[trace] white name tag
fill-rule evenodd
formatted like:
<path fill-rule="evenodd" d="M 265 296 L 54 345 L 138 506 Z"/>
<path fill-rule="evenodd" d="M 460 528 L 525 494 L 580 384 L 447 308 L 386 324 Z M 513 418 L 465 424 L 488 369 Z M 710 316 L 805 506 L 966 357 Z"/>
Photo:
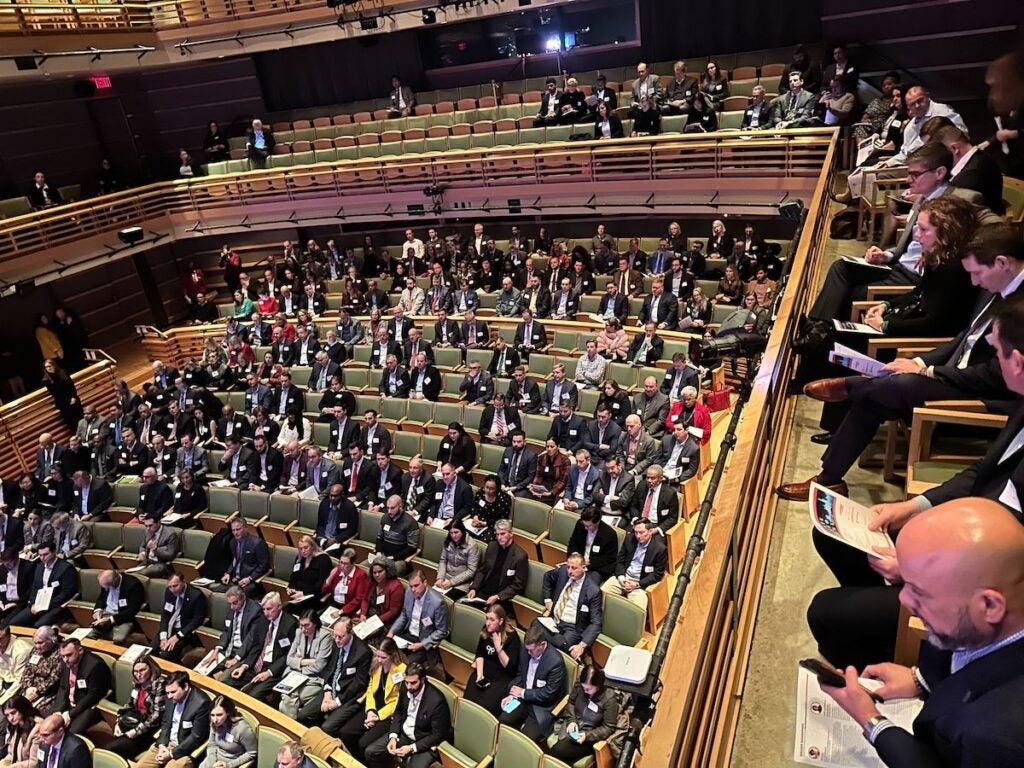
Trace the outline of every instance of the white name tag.
<path fill-rule="evenodd" d="M 508 569 L 506 572 L 506 576 L 510 577 L 515 575 L 515 569 Z"/>
<path fill-rule="evenodd" d="M 590 711 L 597 712 L 599 711 L 598 707 L 596 703 L 592 701 L 589 701 L 587 707 Z"/>
<path fill-rule="evenodd" d="M 174 498 L 176 499 L 180 499 L 181 497 L 181 492 L 179 491 L 174 494 Z"/>
<path fill-rule="evenodd" d="M 431 382 L 431 378 L 427 377 L 428 378 L 424 378 L 423 383 L 426 384 L 430 384 Z"/>
<path fill-rule="evenodd" d="M 479 499 L 478 501 L 478 505 L 482 508 L 486 506 L 486 503 L 485 499 Z"/>
<path fill-rule="evenodd" d="M 385 595 L 381 594 L 383 595 L 378 595 L 375 599 L 375 604 L 378 605 L 382 605 L 385 601 Z"/>
<path fill-rule="evenodd" d="M 181 723 L 181 727 L 183 728 L 190 729 L 194 726 L 192 721 L 182 721 Z"/>
<path fill-rule="evenodd" d="M 444 450 L 448 450 L 452 447 L 451 446 L 448 442 L 443 442 L 440 447 Z"/>
<path fill-rule="evenodd" d="M 302 564 L 301 562 L 296 562 L 293 567 L 293 572 L 297 572 L 301 570 Z"/>
<path fill-rule="evenodd" d="M 168 602 L 164 604 L 164 611 L 169 612 L 173 612 L 175 607 L 176 606 L 172 603 Z"/>
<path fill-rule="evenodd" d="M 567 432 L 571 436 L 575 436 L 578 434 L 578 430 L 572 429 Z"/>
<path fill-rule="evenodd" d="M 585 604 L 584 604 L 580 606 L 580 611 L 583 612 L 589 612 L 589 606 Z"/>
<path fill-rule="evenodd" d="M 343 473 L 345 477 L 346 476 L 347 477 L 351 475 L 351 469 L 345 469 Z"/>
<path fill-rule="evenodd" d="M 290 646 L 290 639 L 286 638 L 279 640 L 279 647 L 284 648 L 286 648 Z"/>
<path fill-rule="evenodd" d="M 428 617 L 424 617 L 421 622 L 425 627 L 429 627 L 433 626 L 432 618 Z"/>
<path fill-rule="evenodd" d="M 443 492 L 439 492 L 435 493 L 435 500 L 441 500 L 443 496 Z"/>
<path fill-rule="evenodd" d="M 127 600 L 123 598 L 122 598 L 118 600 L 118 606 L 121 607 L 126 607 L 127 605 Z"/>
<path fill-rule="evenodd" d="M 40 654 L 32 654 L 29 659 L 29 662 L 34 665 L 38 664 L 41 660 Z"/>
<path fill-rule="evenodd" d="M 385 532 L 390 532 L 391 528 L 392 527 L 388 524 L 386 524 L 382 526 L 382 527 Z"/>
<path fill-rule="evenodd" d="M 644 571 L 647 573 L 651 573 L 655 570 L 653 566 L 645 566 Z"/>
<path fill-rule="evenodd" d="M 87 688 L 88 682 L 87 684 L 87 680 L 83 679 L 77 679 L 76 684 L 77 688 L 82 689 Z"/>
<path fill-rule="evenodd" d="M 404 679 L 404 673 L 398 672 L 391 675 L 391 681 L 393 685 L 398 685 L 402 683 Z"/>
<path fill-rule="evenodd" d="M 536 683 L 538 688 L 542 688 L 546 686 L 546 680 L 537 680 Z"/>
<path fill-rule="evenodd" d="M 357 668 L 353 667 L 349 667 L 347 668 L 346 668 L 344 673 L 345 675 L 350 676 L 356 674 L 357 670 Z"/>

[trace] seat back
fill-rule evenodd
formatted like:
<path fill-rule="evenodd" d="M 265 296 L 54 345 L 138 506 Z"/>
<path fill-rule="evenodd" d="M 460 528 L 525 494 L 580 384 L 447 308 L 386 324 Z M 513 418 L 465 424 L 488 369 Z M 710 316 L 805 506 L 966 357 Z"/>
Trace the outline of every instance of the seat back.
<path fill-rule="evenodd" d="M 548 530 L 551 508 L 550 504 L 526 498 L 515 498 L 512 521 L 514 530 L 525 533 L 532 537 L 536 536 Z"/>
<path fill-rule="evenodd" d="M 239 490 L 232 488 L 210 488 L 208 491 L 208 501 L 210 513 L 218 515 L 227 516 L 238 510 L 239 502 Z"/>
<path fill-rule="evenodd" d="M 257 768 L 272 768 L 276 762 L 276 756 L 279 749 L 289 738 L 284 732 L 261 724 L 257 730 L 257 749 L 258 759 Z"/>
<path fill-rule="evenodd" d="M 562 510 L 552 510 L 548 532 L 548 536 L 545 541 L 556 543 L 567 547 L 570 538 L 577 522 L 580 518 L 579 513 Z"/>
<path fill-rule="evenodd" d="M 539 746 L 528 737 L 519 731 L 506 725 L 500 725 L 498 729 L 497 745 L 494 764 L 495 768 L 537 768 L 543 753 Z"/>
<path fill-rule="evenodd" d="M 525 587 L 524 588 L 524 596 L 535 603 L 543 604 L 543 580 L 546 573 L 551 570 L 551 567 L 541 562 L 531 559 L 528 563 L 528 569 Z"/>
<path fill-rule="evenodd" d="M 481 630 L 484 624 L 485 615 L 481 610 L 461 603 L 456 603 L 454 607 L 449 638 L 452 644 L 470 653 L 475 653 Z"/>
<path fill-rule="evenodd" d="M 298 504 L 299 500 L 297 496 L 292 495 L 272 494 L 269 501 L 269 520 L 274 523 L 284 525 L 296 520 L 298 516 Z"/>
<path fill-rule="evenodd" d="M 495 717 L 479 705 L 464 698 L 459 698 L 456 709 L 456 727 L 454 737 L 454 746 L 477 764 L 494 753 L 498 730 L 498 723 Z"/>
<path fill-rule="evenodd" d="M 226 594 L 219 592 L 211 592 L 208 601 L 208 612 L 211 626 L 215 631 L 219 632 L 223 630 L 230 611 Z"/>
<path fill-rule="evenodd" d="M 146 536 L 146 530 L 144 526 L 140 525 L 124 525 L 122 528 L 122 546 L 126 552 L 137 553 L 139 550 Z"/>
<path fill-rule="evenodd" d="M 289 546 L 279 545 L 273 548 L 272 562 L 273 564 L 272 577 L 279 580 L 288 581 L 297 557 L 297 549 Z"/>
<path fill-rule="evenodd" d="M 138 506 L 141 484 L 137 483 L 131 483 L 129 484 L 116 484 L 113 486 L 114 504 L 116 506 L 133 508 Z"/>
<path fill-rule="evenodd" d="M 241 491 L 239 498 L 239 511 L 243 519 L 251 522 L 267 516 L 269 500 L 269 495 L 261 491 Z"/>
<path fill-rule="evenodd" d="M 150 612 L 159 614 L 162 610 L 163 606 L 163 600 L 167 585 L 167 580 L 163 579 L 151 578 L 147 586 L 147 590 L 148 604 Z"/>
<path fill-rule="evenodd" d="M 446 530 L 434 528 L 430 526 L 423 526 L 421 530 L 420 557 L 425 560 L 431 563 L 439 563 L 440 555 L 443 549 L 447 534 Z"/>
<path fill-rule="evenodd" d="M 381 525 L 382 513 L 374 513 L 367 510 L 359 510 L 359 531 L 358 538 L 362 541 L 371 543 L 376 541 Z"/>
<path fill-rule="evenodd" d="M 618 644 L 630 646 L 634 646 L 641 640 L 646 617 L 646 611 L 623 597 L 615 595 L 604 595 L 603 624 L 602 632 Z"/>
<path fill-rule="evenodd" d="M 121 523 L 111 522 L 97 522 L 92 524 L 93 542 L 93 549 L 109 552 L 122 545 L 122 537 L 121 530 L 123 526 Z"/>
<path fill-rule="evenodd" d="M 95 749 L 92 754 L 92 764 L 94 768 L 128 768 L 129 764 L 126 759 L 114 753 L 104 749 Z"/>

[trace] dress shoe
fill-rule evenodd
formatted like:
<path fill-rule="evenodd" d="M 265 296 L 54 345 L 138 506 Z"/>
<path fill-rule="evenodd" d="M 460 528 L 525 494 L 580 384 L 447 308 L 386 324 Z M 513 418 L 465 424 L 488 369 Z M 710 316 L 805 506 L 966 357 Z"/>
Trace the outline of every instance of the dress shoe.
<path fill-rule="evenodd" d="M 832 201 L 839 203 L 843 205 L 850 205 L 853 201 L 852 195 L 849 192 L 838 195 L 830 192 L 829 196 Z"/>
<path fill-rule="evenodd" d="M 777 488 L 777 494 L 782 498 L 787 500 L 802 501 L 806 501 L 809 497 L 811 483 L 817 482 L 817 475 L 804 482 L 784 484 Z M 824 486 L 828 489 L 842 496 L 848 496 L 848 487 L 846 483 L 841 481 L 840 483 Z"/>
<path fill-rule="evenodd" d="M 832 433 L 828 432 L 823 432 L 811 436 L 810 441 L 816 444 L 823 445 L 828 445 L 832 438 Z"/>
<path fill-rule="evenodd" d="M 804 394 L 812 399 L 827 403 L 836 403 L 845 401 L 847 398 L 847 381 L 845 377 L 822 379 L 811 382 L 804 387 Z"/>

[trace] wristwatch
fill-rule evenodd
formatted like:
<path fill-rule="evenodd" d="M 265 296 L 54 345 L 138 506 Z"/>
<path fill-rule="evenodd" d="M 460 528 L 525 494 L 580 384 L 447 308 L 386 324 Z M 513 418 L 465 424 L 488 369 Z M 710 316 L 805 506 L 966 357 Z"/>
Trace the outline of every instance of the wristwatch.
<path fill-rule="evenodd" d="M 887 717 L 880 715 L 876 715 L 869 719 L 865 724 L 863 731 L 864 736 L 870 743 L 874 744 L 874 737 L 883 723 L 889 723 L 890 721 Z"/>

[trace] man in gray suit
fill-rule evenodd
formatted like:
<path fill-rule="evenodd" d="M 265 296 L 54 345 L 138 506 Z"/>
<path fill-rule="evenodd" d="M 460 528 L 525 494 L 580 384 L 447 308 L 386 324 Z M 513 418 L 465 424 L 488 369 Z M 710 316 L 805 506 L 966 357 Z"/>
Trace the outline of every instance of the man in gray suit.
<path fill-rule="evenodd" d="M 321 448 L 311 444 L 306 450 L 307 454 L 306 477 L 306 486 L 315 488 L 319 499 L 323 500 L 327 495 L 330 487 L 338 483 L 340 475 L 337 465 L 332 461 L 323 457 L 323 452 Z"/>
<path fill-rule="evenodd" d="M 409 578 L 409 588 L 405 593 L 404 602 L 402 611 L 387 633 L 388 637 L 397 638 L 399 644 L 404 641 L 409 644 L 404 650 L 408 663 L 417 662 L 432 665 L 438 661 L 437 647 L 448 634 L 448 611 L 444 600 L 439 592 L 432 590 L 422 570 L 416 569 Z"/>
<path fill-rule="evenodd" d="M 636 477 L 643 474 L 647 467 L 657 462 L 660 458 L 660 447 L 655 439 L 643 429 L 640 417 L 634 413 L 626 417 L 626 433 L 620 439 L 619 444 L 618 459 L 623 470 Z"/>
<path fill-rule="evenodd" d="M 790 128 L 811 127 L 823 124 L 816 112 L 818 100 L 815 95 L 803 89 L 803 80 L 800 71 L 794 71 L 789 74 L 789 91 L 773 100 L 771 110 L 773 127 L 780 128 Z"/>
<path fill-rule="evenodd" d="M 661 438 L 665 433 L 666 421 L 670 407 L 670 402 L 667 396 L 658 390 L 658 381 L 652 376 L 647 376 L 643 384 L 643 390 L 634 397 L 633 410 L 636 415 L 640 416 L 644 430 L 654 438 Z"/>
<path fill-rule="evenodd" d="M 637 78 L 632 82 L 630 116 L 634 118 L 634 113 L 639 111 L 642 96 L 647 96 L 651 101 L 653 106 L 657 109 L 664 95 L 660 84 L 660 77 L 649 72 L 647 63 L 642 62 L 637 65 Z"/>
<path fill-rule="evenodd" d="M 500 723 L 517 729 L 539 744 L 543 742 L 552 729 L 554 718 L 553 709 L 566 693 L 566 672 L 561 654 L 547 641 L 544 630 L 539 625 L 533 625 L 526 632 L 521 650 L 517 674 L 510 685 L 508 694 L 502 701 L 503 713 L 499 719 Z M 519 700 L 519 705 L 509 713 L 507 709 L 513 700 Z"/>
<path fill-rule="evenodd" d="M 172 572 L 171 563 L 180 551 L 180 536 L 174 529 L 162 526 L 156 518 L 146 516 L 141 519 L 147 532 L 138 551 L 137 562 L 144 567 L 139 573 L 150 578 L 165 578 Z"/>

